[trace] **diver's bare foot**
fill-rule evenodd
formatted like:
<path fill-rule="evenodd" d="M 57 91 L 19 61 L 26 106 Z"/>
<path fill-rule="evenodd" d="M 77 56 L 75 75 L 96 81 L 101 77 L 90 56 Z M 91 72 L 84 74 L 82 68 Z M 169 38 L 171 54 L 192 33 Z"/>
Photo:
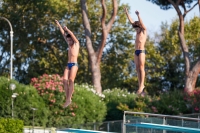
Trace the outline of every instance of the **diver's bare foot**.
<path fill-rule="evenodd" d="M 145 87 L 144 85 L 143 87 L 139 88 L 137 92 L 138 95 L 142 94 L 143 91 Z"/>
<path fill-rule="evenodd" d="M 63 108 L 64 108 L 68 107 L 71 103 L 71 101 L 66 101 L 63 106 Z"/>
<path fill-rule="evenodd" d="M 138 90 L 136 94 L 140 95 L 141 94 L 143 90 Z"/>
<path fill-rule="evenodd" d="M 147 94 L 143 91 L 140 95 L 143 97 Z"/>

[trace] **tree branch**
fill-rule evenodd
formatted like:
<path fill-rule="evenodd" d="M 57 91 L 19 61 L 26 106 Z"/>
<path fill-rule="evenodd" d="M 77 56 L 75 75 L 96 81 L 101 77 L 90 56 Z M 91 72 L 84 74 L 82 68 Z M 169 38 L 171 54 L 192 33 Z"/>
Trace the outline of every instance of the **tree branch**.
<path fill-rule="evenodd" d="M 116 14 L 117 16 L 118 5 L 117 0 L 112 0 L 113 6 L 113 12 L 111 17 L 107 25 L 107 27 L 108 33 L 112 27 L 113 24 L 115 20 Z"/>
<path fill-rule="evenodd" d="M 184 17 L 181 12 L 181 11 L 178 6 L 179 5 L 177 5 L 172 1 L 174 0 L 168 0 L 173 6 L 175 9 L 178 15 L 179 19 L 179 24 L 180 22 L 179 26 L 179 30 L 183 35 L 184 33 Z"/>
<path fill-rule="evenodd" d="M 105 46 L 107 33 L 108 33 L 105 21 L 106 21 L 106 16 L 107 12 L 105 2 L 105 0 L 101 0 L 102 10 L 101 26 L 102 28 L 102 38 L 99 46 L 97 50 L 97 63 L 100 63 L 101 59 L 104 46 Z"/>
<path fill-rule="evenodd" d="M 176 4 L 172 1 L 174 0 L 168 0 L 173 6 L 174 7 L 178 14 L 178 16 L 182 15 L 182 14 L 178 6 L 180 4 Z M 179 0 L 179 1 L 180 1 L 181 0 Z M 177 3 L 178 3 L 178 2 L 177 1 Z"/>
<path fill-rule="evenodd" d="M 90 26 L 91 28 L 87 13 L 86 0 L 80 0 L 82 15 L 84 28 L 85 30 L 86 41 L 86 45 L 88 52 L 88 53 L 90 56 L 91 57 L 94 53 L 95 55 L 94 47 L 93 49 L 91 38 L 91 30 Z"/>
<path fill-rule="evenodd" d="M 181 0 L 178 0 L 176 3 L 177 6 L 180 4 Z"/>
<path fill-rule="evenodd" d="M 181 6 L 183 7 L 184 11 L 183 17 L 187 16 L 186 15 L 185 13 L 187 10 L 184 3 L 182 3 Z"/>
<path fill-rule="evenodd" d="M 107 11 L 105 3 L 105 0 L 101 0 L 102 8 L 103 12 L 102 13 L 102 17 L 101 22 L 103 32 L 105 29 L 106 31 L 106 26 L 105 22 Z"/>
<path fill-rule="evenodd" d="M 107 25 L 106 25 L 105 21 L 107 12 L 105 2 L 105 0 L 101 0 L 103 12 L 102 15 L 101 23 L 102 27 L 102 39 L 97 51 L 98 57 L 97 62 L 100 63 L 102 56 L 104 46 L 105 48 L 106 40 L 107 36 L 110 31 L 115 20 L 116 14 L 117 16 L 117 11 L 118 7 L 117 0 L 112 0 L 113 12 L 111 17 Z"/>
<path fill-rule="evenodd" d="M 185 61 L 185 66 L 186 64 L 185 69 L 185 74 L 188 75 L 190 70 L 191 64 L 189 56 L 189 51 L 187 46 L 185 42 L 184 35 L 185 34 L 182 34 L 179 30 L 178 34 L 179 33 L 180 40 L 181 42 L 181 46 Z"/>
<path fill-rule="evenodd" d="M 183 16 L 185 17 L 187 13 L 191 11 L 198 3 L 197 1 L 197 3 L 193 5 L 193 7 L 189 9 L 189 10 L 184 12 Z M 199 0 L 199 1 L 200 1 L 200 0 Z"/>

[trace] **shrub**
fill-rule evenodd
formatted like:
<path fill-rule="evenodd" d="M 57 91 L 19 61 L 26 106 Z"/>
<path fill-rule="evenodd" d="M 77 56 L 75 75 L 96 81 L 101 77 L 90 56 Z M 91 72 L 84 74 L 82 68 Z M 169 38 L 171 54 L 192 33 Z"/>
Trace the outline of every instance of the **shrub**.
<path fill-rule="evenodd" d="M 24 125 L 32 125 L 33 115 L 32 109 L 30 108 L 37 108 L 37 111 L 35 111 L 35 125 L 45 126 L 46 125 L 48 112 L 45 107 L 44 101 L 43 100 L 38 94 L 34 87 L 21 84 L 14 80 L 11 80 L 11 81 L 4 77 L 0 77 L 0 116 L 3 117 L 7 118 L 11 117 L 12 107 L 12 99 L 11 97 L 13 93 L 17 93 L 18 94 L 16 98 L 14 99 L 13 100 L 14 104 L 13 109 L 14 118 L 17 118 L 24 121 Z M 9 86 L 12 82 L 13 83 L 16 85 L 16 89 L 12 92 L 9 88 Z"/>
<path fill-rule="evenodd" d="M 116 107 L 121 104 L 125 104 L 129 106 L 130 107 L 134 107 L 134 100 L 136 96 L 137 95 L 129 93 L 127 90 L 123 89 L 125 90 L 123 90 L 116 88 L 115 88 L 111 90 L 110 89 L 104 90 L 103 93 L 105 96 L 104 102 L 106 103 L 107 109 L 107 114 L 106 119 L 107 121 L 114 120 L 122 120 L 123 116 L 123 111 L 125 110 L 122 110 Z"/>
<path fill-rule="evenodd" d="M 184 100 L 184 93 L 180 91 L 170 91 L 172 92 L 162 93 L 159 96 L 151 97 L 147 95 L 143 97 L 141 96 L 136 96 L 132 102 L 133 106 L 131 106 L 127 104 L 120 104 L 118 107 L 118 109 L 123 111 L 128 110 L 126 111 L 140 112 L 153 113 L 160 114 L 175 115 L 179 115 L 190 112 L 186 105 L 186 103 Z"/>
<path fill-rule="evenodd" d="M 151 111 L 149 107 L 149 103 L 151 102 L 151 97 L 147 95 L 145 96 L 135 96 L 134 100 L 132 102 L 133 106 L 130 106 L 130 104 L 121 104 L 120 102 L 120 104 L 117 108 L 120 110 L 125 111 L 140 112 L 146 112 L 150 113 Z"/>
<path fill-rule="evenodd" d="M 187 104 L 189 108 L 190 106 L 191 112 L 196 113 L 200 113 L 200 88 L 195 88 L 197 89 L 193 90 L 193 92 L 189 93 L 184 93 L 186 94 L 184 99 L 186 99 L 184 100 L 188 103 Z"/>
<path fill-rule="evenodd" d="M 22 133 L 23 131 L 23 125 L 24 127 L 23 122 L 22 120 L 15 119 L 11 119 L 7 118 L 9 119 L 0 118 L 0 133 Z"/>
<path fill-rule="evenodd" d="M 75 85 L 75 91 L 73 95 L 72 102 L 72 104 L 68 107 L 64 109 L 62 106 L 65 101 L 65 93 L 63 87 L 62 79 L 59 75 L 55 74 L 56 75 L 49 75 L 45 74 L 37 78 L 33 78 L 30 83 L 36 88 L 39 94 L 43 99 L 45 102 L 46 106 L 50 112 L 50 114 L 48 117 L 48 121 L 47 126 L 49 127 L 53 126 L 58 127 L 67 127 L 73 125 L 81 124 L 89 122 L 99 122 L 103 120 L 105 116 L 106 112 L 106 107 L 100 96 L 96 95 L 94 90 L 91 86 L 85 85 Z"/>
<path fill-rule="evenodd" d="M 150 105 L 149 106 L 152 110 L 152 112 L 161 114 L 174 115 L 180 115 L 186 113 L 190 112 L 189 111 L 186 105 L 186 102 L 184 100 L 184 92 L 179 90 L 175 90 L 177 91 L 172 91 L 161 94 L 159 97 L 155 98 L 154 99 Z"/>

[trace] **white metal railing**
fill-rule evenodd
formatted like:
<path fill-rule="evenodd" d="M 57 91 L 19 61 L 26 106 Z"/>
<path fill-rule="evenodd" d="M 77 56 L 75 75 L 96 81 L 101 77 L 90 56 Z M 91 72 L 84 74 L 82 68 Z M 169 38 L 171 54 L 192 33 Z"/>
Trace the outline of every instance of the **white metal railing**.
<path fill-rule="evenodd" d="M 184 120 L 194 121 L 200 123 L 200 119 L 199 117 L 197 118 L 186 117 L 182 116 L 170 115 L 156 114 L 150 113 L 138 112 L 124 111 L 123 120 L 123 133 L 126 133 L 126 127 L 125 125 L 127 120 L 126 119 L 126 115 L 143 115 L 147 117 L 154 116 L 154 117 L 158 117 L 163 119 L 163 123 L 165 126 L 166 122 L 167 117 L 168 118 L 172 118 L 177 119 L 182 121 L 182 124 Z"/>
<path fill-rule="evenodd" d="M 56 128 L 47 128 L 37 127 L 31 128 L 33 127 L 26 127 L 25 125 L 23 132 L 24 133 L 56 133 Z"/>

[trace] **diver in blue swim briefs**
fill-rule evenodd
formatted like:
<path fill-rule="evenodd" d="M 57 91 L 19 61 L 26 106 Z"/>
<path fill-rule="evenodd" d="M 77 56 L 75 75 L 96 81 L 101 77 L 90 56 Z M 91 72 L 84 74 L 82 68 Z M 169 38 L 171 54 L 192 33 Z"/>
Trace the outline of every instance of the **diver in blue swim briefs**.
<path fill-rule="evenodd" d="M 124 9 L 127 17 L 129 21 L 132 25 L 136 32 L 135 49 L 136 49 L 135 52 L 134 60 L 136 67 L 137 74 L 138 80 L 138 89 L 137 94 L 142 94 L 143 90 L 145 86 L 144 87 L 145 73 L 145 55 L 146 51 L 145 48 L 145 44 L 147 37 L 147 30 L 141 19 L 138 11 L 135 11 L 135 12 L 137 16 L 139 21 L 133 21 L 133 20 L 130 16 L 126 7 Z"/>
<path fill-rule="evenodd" d="M 65 108 L 71 104 L 72 100 L 72 95 L 74 91 L 74 80 L 75 80 L 78 69 L 78 65 L 77 60 L 78 62 L 78 57 L 80 45 L 78 40 L 72 32 L 72 31 L 69 30 L 68 27 L 64 26 L 65 27 L 61 27 L 60 23 L 56 20 L 55 21 L 56 23 L 60 30 L 60 31 L 68 45 L 68 62 L 66 67 L 64 71 L 63 81 L 66 97 L 65 103 L 64 103 L 63 107 Z"/>

